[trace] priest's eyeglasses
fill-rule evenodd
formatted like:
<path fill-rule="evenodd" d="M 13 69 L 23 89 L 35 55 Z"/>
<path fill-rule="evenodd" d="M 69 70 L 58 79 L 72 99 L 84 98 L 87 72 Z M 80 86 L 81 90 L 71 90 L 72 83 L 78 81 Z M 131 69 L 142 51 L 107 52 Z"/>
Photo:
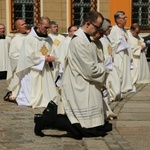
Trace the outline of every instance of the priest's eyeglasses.
<path fill-rule="evenodd" d="M 98 30 L 102 29 L 101 28 L 101 26 L 98 26 L 91 22 L 90 23 Z"/>

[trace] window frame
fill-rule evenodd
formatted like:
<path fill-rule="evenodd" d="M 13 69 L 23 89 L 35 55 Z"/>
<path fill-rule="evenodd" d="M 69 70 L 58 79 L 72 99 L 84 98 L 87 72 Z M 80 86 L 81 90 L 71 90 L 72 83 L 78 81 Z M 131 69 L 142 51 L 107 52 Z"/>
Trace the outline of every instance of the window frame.
<path fill-rule="evenodd" d="M 41 13 L 41 0 L 34 0 L 34 5 L 33 3 L 34 7 L 33 5 L 34 9 L 34 12 L 33 10 L 34 14 L 34 19 L 33 17 L 34 24 L 32 25 L 37 25 L 38 23 L 38 18 L 40 17 Z M 9 24 L 10 24 L 9 28 L 9 32 L 12 33 L 16 33 L 16 30 L 14 29 L 13 28 L 15 21 L 16 20 L 12 18 L 14 18 L 13 7 L 13 0 L 10 0 L 8 6 L 9 4 L 9 11 L 10 9 L 9 14 Z"/>
<path fill-rule="evenodd" d="M 68 17 L 70 18 L 70 23 L 71 25 L 74 24 L 74 18 L 73 20 L 74 17 L 74 13 L 73 15 L 74 9 L 73 10 L 74 3 L 73 5 L 74 0 L 71 0 L 70 5 L 70 9 L 69 13 L 72 14 Z M 93 11 L 97 11 L 98 0 L 91 0 L 91 9 L 89 10 Z M 83 20 L 80 20 L 80 25 L 82 21 Z"/>
<path fill-rule="evenodd" d="M 133 2 L 132 0 L 132 6 L 131 4 L 132 9 L 131 22 L 134 23 L 135 21 L 133 19 L 133 8 L 134 4 L 136 7 L 136 4 L 139 8 L 138 9 L 138 13 L 140 10 L 141 12 L 141 14 L 134 18 L 134 19 L 138 19 L 137 23 L 138 22 L 139 22 L 139 24 L 141 27 L 141 32 L 149 32 L 150 30 L 150 24 L 149 26 L 145 26 L 145 30 L 144 28 L 144 24 L 143 27 L 140 23 L 140 21 L 142 24 L 143 19 L 142 21 L 142 16 L 144 13 L 145 12 L 141 11 L 142 9 L 146 3 L 149 3 L 150 3 L 149 1 L 147 2 L 142 2 L 142 0 L 137 1 L 139 2 Z M 150 7 L 148 4 L 149 7 L 147 7 L 148 9 L 148 10 L 147 14 L 148 12 L 147 23 L 148 21 L 147 25 L 148 25 L 150 21 L 149 22 L 150 18 L 150 14 L 149 16 L 150 8 Z M 144 5 L 142 5 L 141 4 L 141 3 L 145 3 Z"/>

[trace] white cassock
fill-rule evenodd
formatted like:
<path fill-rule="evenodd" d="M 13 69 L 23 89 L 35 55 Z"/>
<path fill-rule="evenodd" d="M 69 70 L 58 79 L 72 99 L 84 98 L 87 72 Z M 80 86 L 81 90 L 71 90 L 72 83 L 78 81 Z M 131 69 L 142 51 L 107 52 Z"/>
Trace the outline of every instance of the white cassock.
<path fill-rule="evenodd" d="M 63 70 L 64 70 L 65 62 L 66 57 L 68 52 L 68 48 L 71 40 L 73 38 L 68 36 L 67 36 L 63 42 L 62 43 L 60 47 L 60 52 L 59 61 L 62 65 Z"/>
<path fill-rule="evenodd" d="M 114 65 L 113 60 L 114 53 L 112 49 L 111 43 L 107 36 L 105 34 L 100 40 L 103 46 L 103 51 L 105 59 L 105 64 L 108 69 L 109 69 L 109 73 L 106 80 L 106 87 L 111 101 L 114 100 L 120 100 L 121 96 L 121 75 L 122 75 L 118 68 Z"/>
<path fill-rule="evenodd" d="M 51 38 L 53 42 L 52 51 L 52 56 L 54 56 L 57 61 L 58 62 L 60 57 L 60 48 L 62 43 L 65 39 L 65 37 L 64 36 L 60 34 L 56 35 L 49 33 L 51 34 L 48 34 Z M 55 82 L 57 78 L 60 73 L 60 77 L 61 75 L 61 73 L 62 67 L 59 63 L 53 63 L 54 70 L 52 71 L 54 78 Z"/>
<path fill-rule="evenodd" d="M 114 114 L 108 104 L 108 101 L 110 101 L 110 98 L 107 93 L 109 92 L 109 89 L 107 89 L 107 86 L 105 91 L 105 82 L 103 83 L 101 83 L 100 86 L 102 94 L 103 102 L 104 111 L 104 115 L 107 121 L 107 119 L 113 119 L 115 117 L 116 119 L 116 114 Z M 96 50 L 97 56 L 97 62 L 100 62 L 104 64 L 106 63 L 104 62 L 105 60 L 103 52 L 103 46 L 100 40 L 93 41 L 95 44 L 97 48 Z M 110 71 L 109 67 L 107 66 L 106 65 L 107 71 L 106 83 L 107 82 Z"/>
<path fill-rule="evenodd" d="M 133 83 L 150 83 L 150 72 L 148 64 L 146 57 L 145 51 L 141 51 L 141 47 L 142 45 L 145 46 L 144 39 L 138 35 L 138 37 L 137 38 L 132 35 L 130 31 L 128 31 L 128 32 L 130 43 L 131 48 L 133 56 L 134 68 L 131 73 L 132 73 Z"/>
<path fill-rule="evenodd" d="M 10 68 L 10 61 L 8 55 L 9 47 L 11 39 L 11 38 L 6 36 L 6 38 L 4 39 L 0 39 L 0 71 L 8 71 Z"/>
<path fill-rule="evenodd" d="M 132 84 L 131 69 L 130 71 L 132 55 L 131 52 L 128 42 L 129 42 L 128 37 L 128 36 L 125 29 L 120 28 L 116 25 L 114 26 L 113 26 L 111 31 L 108 37 L 109 37 L 112 44 L 112 48 L 115 54 L 114 55 L 114 65 L 119 69 L 122 74 L 121 91 L 122 92 L 126 92 L 130 90 L 132 90 L 133 86 Z"/>
<path fill-rule="evenodd" d="M 95 43 L 89 41 L 87 37 L 81 28 L 79 28 L 75 33 L 76 37 L 74 37 L 71 41 L 69 46 L 67 58 L 67 62 L 64 74 L 63 73 L 62 91 L 61 89 L 62 96 L 62 100 L 67 116 L 73 125 L 75 123 L 80 123 L 81 126 L 87 128 L 98 127 L 96 126 L 104 125 L 104 117 L 103 102 L 101 93 L 100 88 L 100 84 L 105 81 L 106 76 L 106 72 L 105 67 L 102 62 L 98 62 L 97 57 L 97 48 L 95 44 Z"/>
<path fill-rule="evenodd" d="M 53 100 L 57 105 L 57 101 L 59 97 L 59 95 L 56 89 L 53 77 L 49 65 L 45 60 L 45 56 L 43 55 L 50 54 L 51 54 L 52 44 L 52 39 L 48 36 L 47 38 L 41 37 L 38 36 L 33 28 L 32 29 L 31 31 L 25 39 L 22 46 L 19 59 L 17 68 L 16 73 L 20 80 L 20 90 L 18 96 L 16 100 L 19 106 L 20 105 L 27 106 L 31 106 L 32 108 L 45 107 L 46 107 L 50 100 Z"/>
<path fill-rule="evenodd" d="M 24 34 L 19 33 L 15 34 L 15 37 L 11 40 L 10 45 L 9 52 L 9 56 L 11 67 L 10 71 L 9 69 L 8 71 L 7 78 L 8 88 L 11 92 L 12 90 L 13 97 L 16 97 L 18 93 L 19 87 L 20 86 L 16 85 L 16 81 L 17 83 L 19 79 L 18 78 L 16 75 L 16 70 L 19 57 L 22 44 L 22 43 L 25 38 L 27 34 Z"/>

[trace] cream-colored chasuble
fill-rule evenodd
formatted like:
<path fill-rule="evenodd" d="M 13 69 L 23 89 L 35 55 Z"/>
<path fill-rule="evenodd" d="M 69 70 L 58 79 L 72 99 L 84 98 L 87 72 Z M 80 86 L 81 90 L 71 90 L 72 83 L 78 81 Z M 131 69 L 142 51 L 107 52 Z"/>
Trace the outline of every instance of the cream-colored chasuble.
<path fill-rule="evenodd" d="M 18 62 L 19 57 L 22 44 L 23 41 L 27 35 L 28 34 L 24 34 L 19 33 L 15 34 L 15 37 L 11 40 L 10 45 L 9 52 L 9 56 L 11 67 L 8 71 L 7 76 L 7 80 L 8 88 L 11 92 L 12 90 L 12 97 L 16 97 L 18 93 L 19 87 L 16 83 L 18 83 L 19 80 L 17 76 L 16 75 L 16 70 Z"/>
<path fill-rule="evenodd" d="M 121 73 L 114 64 L 112 61 L 112 68 L 109 69 L 109 73 L 106 80 L 106 86 L 110 100 L 112 101 L 113 100 L 120 100 L 121 96 L 121 79 L 122 75 L 121 77 L 122 74 Z M 108 40 L 106 36 L 105 36 L 100 39 L 100 40 L 103 46 L 103 51 L 105 59 L 105 62 L 109 62 L 106 60 L 111 57 L 113 60 L 114 54 L 114 53 L 112 49 L 110 41 Z"/>
<path fill-rule="evenodd" d="M 50 54 L 52 47 L 52 41 L 50 37 L 45 38 L 43 37 L 39 37 L 36 33 L 33 27 L 30 33 L 25 39 L 23 43 L 20 55 L 16 72 L 20 82 L 18 84 L 20 83 L 20 90 L 18 95 L 17 100 L 18 105 L 29 106 L 33 108 L 46 107 L 50 100 L 53 100 L 56 104 L 60 97 L 56 89 L 56 88 L 52 74 L 51 70 L 50 69 L 49 63 L 45 62 L 45 54 L 50 55 Z"/>
<path fill-rule="evenodd" d="M 62 44 L 62 43 L 65 39 L 66 38 L 62 35 L 60 34 L 54 35 L 56 34 L 52 34 L 50 33 L 49 35 L 51 38 L 53 42 L 52 50 L 51 55 L 55 57 L 55 60 L 58 62 L 53 63 L 53 67 L 54 67 L 52 72 L 53 74 L 54 79 L 56 82 L 56 80 L 59 75 L 61 69 L 62 69 L 59 62 L 60 60 L 59 61 L 60 55 L 60 48 Z"/>
<path fill-rule="evenodd" d="M 10 42 L 12 40 L 10 38 L 6 36 L 6 38 L 4 39 L 0 39 L 0 71 L 8 71 L 10 67 L 10 63 L 8 54 Z"/>
<path fill-rule="evenodd" d="M 106 75 L 105 70 L 106 72 L 105 67 L 102 62 L 98 62 L 97 58 L 97 50 L 96 46 L 92 41 L 91 44 L 85 34 L 81 28 L 79 28 L 75 33 L 77 37 L 73 38 L 70 43 L 68 51 L 66 68 L 63 76 L 62 91 L 62 99 L 66 114 L 72 124 L 75 123 L 80 123 L 82 127 L 89 128 L 95 127 L 97 126 L 104 125 L 104 116 L 103 101 L 100 89 L 100 84 L 104 82 L 105 80 Z"/>
<path fill-rule="evenodd" d="M 145 46 L 144 40 L 141 36 L 137 35 L 139 36 L 137 38 L 133 36 L 132 35 L 130 31 L 128 31 L 129 38 L 132 52 L 133 56 L 134 68 L 132 71 L 133 84 L 134 83 L 149 83 L 150 81 L 150 72 L 148 64 L 146 57 L 145 51 L 141 51 L 141 47 L 142 45 Z"/>
<path fill-rule="evenodd" d="M 121 92 L 129 92 L 127 91 L 132 90 L 133 85 L 132 84 L 131 69 L 130 71 L 132 55 L 129 44 L 128 36 L 125 29 L 120 28 L 116 25 L 114 26 L 113 26 L 111 31 L 109 35 L 110 40 L 112 44 L 112 48 L 114 52 L 114 64 L 121 73 L 122 74 L 121 85 Z"/>

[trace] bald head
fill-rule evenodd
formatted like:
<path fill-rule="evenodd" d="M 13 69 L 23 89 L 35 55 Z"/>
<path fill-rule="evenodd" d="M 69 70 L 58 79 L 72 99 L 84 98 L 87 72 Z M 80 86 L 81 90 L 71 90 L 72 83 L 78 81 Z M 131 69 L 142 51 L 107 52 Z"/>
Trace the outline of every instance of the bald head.
<path fill-rule="evenodd" d="M 15 26 L 15 27 L 18 33 L 20 33 L 25 34 L 27 30 L 27 26 L 26 22 L 22 19 L 18 19 L 17 21 L 16 19 Z"/>
<path fill-rule="evenodd" d="M 44 16 L 39 18 L 39 22 L 37 28 L 37 32 L 41 34 L 43 36 L 47 36 L 48 31 L 50 26 L 50 19 L 47 17 Z"/>
<path fill-rule="evenodd" d="M 50 25 L 50 19 L 48 17 L 44 16 L 42 17 L 40 17 L 39 20 L 39 24 L 43 24 L 44 21 L 48 22 Z"/>

